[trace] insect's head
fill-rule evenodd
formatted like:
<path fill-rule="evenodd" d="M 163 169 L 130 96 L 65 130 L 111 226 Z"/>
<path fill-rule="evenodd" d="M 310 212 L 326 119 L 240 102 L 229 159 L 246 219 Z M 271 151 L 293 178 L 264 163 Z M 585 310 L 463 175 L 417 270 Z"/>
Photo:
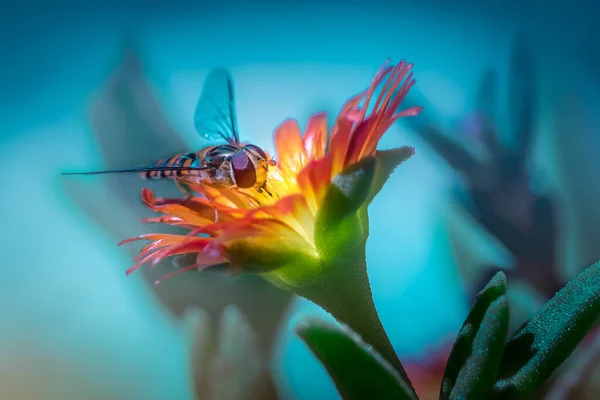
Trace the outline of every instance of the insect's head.
<path fill-rule="evenodd" d="M 244 146 L 241 150 L 234 154 L 231 160 L 231 165 L 233 177 L 237 186 L 243 188 L 261 187 L 266 182 L 268 166 L 276 165 L 275 160 L 269 159 L 266 153 L 259 147 L 255 145 L 249 144 Z"/>

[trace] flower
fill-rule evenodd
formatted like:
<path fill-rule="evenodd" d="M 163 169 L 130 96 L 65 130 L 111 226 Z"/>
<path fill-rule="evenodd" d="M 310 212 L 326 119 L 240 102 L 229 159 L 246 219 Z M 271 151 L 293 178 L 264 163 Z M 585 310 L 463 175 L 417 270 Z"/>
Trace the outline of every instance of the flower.
<path fill-rule="evenodd" d="M 328 138 L 326 115 L 320 112 L 309 119 L 303 136 L 296 120 L 286 120 L 275 130 L 274 138 L 278 165 L 269 167 L 266 190 L 260 192 L 254 189 L 219 189 L 190 185 L 191 192 L 204 194 L 185 199 L 168 199 L 155 197 L 149 189 L 142 189 L 142 199 L 147 208 L 165 215 L 145 220 L 183 227 L 189 230 L 189 234 L 146 234 L 120 243 L 142 239 L 152 241 L 136 257 L 137 264 L 128 270 L 128 274 L 147 262 L 156 264 L 166 257 L 191 253 L 196 255 L 196 262 L 167 276 L 193 269 L 202 269 L 219 264 L 227 264 L 229 270 L 263 273 L 273 281 L 294 286 L 319 274 L 331 259 L 339 256 L 344 247 L 354 244 L 350 232 L 366 240 L 367 231 L 345 220 L 353 213 L 358 215 L 361 207 L 370 202 L 383 183 L 377 182 L 376 175 L 384 173 L 383 181 L 395 166 L 413 154 L 413 149 L 405 147 L 387 152 L 375 151 L 380 138 L 398 118 L 417 115 L 421 108 L 416 106 L 399 112 L 400 104 L 414 83 L 411 71 L 413 64 L 402 61 L 394 67 L 386 63 L 381 67 L 367 90 L 349 99 L 343 107 Z M 379 172 L 378 164 L 392 164 Z"/>
<path fill-rule="evenodd" d="M 217 265 L 225 266 L 230 272 L 255 272 L 278 286 L 289 290 L 315 303 L 349 326 L 371 345 L 406 378 L 406 373 L 384 330 L 375 308 L 367 273 L 365 249 L 369 230 L 367 208 L 394 169 L 415 152 L 411 147 L 405 147 L 384 151 L 376 150 L 379 140 L 391 125 L 401 117 L 418 115 L 422 108 L 417 106 L 399 111 L 400 105 L 414 83 L 411 71 L 413 64 L 402 61 L 393 67 L 387 61 L 379 70 L 367 90 L 349 99 L 342 108 L 330 132 L 328 132 L 325 113 L 314 114 L 309 120 L 303 136 L 297 121 L 287 120 L 277 128 L 274 135 L 277 163 L 268 167 L 266 186 L 262 189 L 218 189 L 196 184 L 187 188 L 191 195 L 184 199 L 157 198 L 149 189 L 142 189 L 142 199 L 147 208 L 164 215 L 145 221 L 179 226 L 188 230 L 188 234 L 149 234 L 126 240 L 122 243 L 142 239 L 150 241 L 135 258 L 136 264 L 128 270 L 128 274 L 149 261 L 154 265 L 167 257 L 193 254 L 195 261 L 163 278 L 188 270 L 206 268 Z"/>

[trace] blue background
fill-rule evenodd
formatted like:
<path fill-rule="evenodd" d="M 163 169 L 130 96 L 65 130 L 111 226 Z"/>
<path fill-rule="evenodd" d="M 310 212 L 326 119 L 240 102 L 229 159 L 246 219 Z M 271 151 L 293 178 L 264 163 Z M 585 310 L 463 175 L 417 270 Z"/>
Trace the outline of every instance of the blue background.
<path fill-rule="evenodd" d="M 591 250 L 579 245 L 579 238 L 592 234 L 579 228 L 577 218 L 600 219 L 592 204 L 581 199 L 600 194 L 589 182 L 600 173 L 598 122 L 599 41 L 592 10 L 582 2 L 388 1 L 384 2 L 199 2 L 163 1 L 4 3 L 0 18 L 0 170 L 2 176 L 0 263 L 0 397 L 10 399 L 192 399 L 185 361 L 189 344 L 182 326 L 162 308 L 139 276 L 124 277 L 130 260 L 111 238 L 80 213 L 59 189 L 57 170 L 86 169 L 99 163 L 99 152 L 94 146 L 86 114 L 91 98 L 120 62 L 123 34 L 132 34 L 140 47 L 151 84 L 173 125 L 194 143 L 193 110 L 207 71 L 223 64 L 232 71 L 236 86 L 239 126 L 245 138 L 273 151 L 272 130 L 287 117 L 298 118 L 302 126 L 313 112 L 324 110 L 334 114 L 348 97 L 364 89 L 381 63 L 388 57 L 413 61 L 417 87 L 451 126 L 471 110 L 473 94 L 480 75 L 487 66 L 497 66 L 503 83 L 508 79 L 506 66 L 515 33 L 525 32 L 534 44 L 541 77 L 539 135 L 534 158 L 544 184 L 559 194 L 565 206 L 561 258 L 568 271 L 580 268 Z M 510 261 L 503 249 L 468 220 L 449 209 L 450 190 L 457 181 L 450 169 L 402 124 L 397 124 L 385 135 L 380 147 L 415 145 L 418 154 L 396 172 L 370 208 L 371 230 L 367 251 L 374 296 L 384 324 L 400 355 L 413 357 L 460 327 L 468 308 L 456 269 L 449 231 L 474 245 L 473 260 L 492 260 L 510 267 Z M 335 389 L 325 372 L 291 330 L 302 314 L 323 315 L 315 305 L 297 299 L 280 338 L 273 365 L 278 387 L 287 399 L 337 399 Z M 574 127 L 572 132 L 557 131 L 558 122 Z M 556 161 L 567 153 L 572 155 L 568 164 Z"/>

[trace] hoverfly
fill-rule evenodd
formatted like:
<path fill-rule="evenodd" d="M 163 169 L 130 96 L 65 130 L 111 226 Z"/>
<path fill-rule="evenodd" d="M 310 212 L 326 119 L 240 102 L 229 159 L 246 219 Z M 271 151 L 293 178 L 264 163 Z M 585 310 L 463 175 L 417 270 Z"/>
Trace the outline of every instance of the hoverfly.
<path fill-rule="evenodd" d="M 157 161 L 147 165 L 99 171 L 67 173 L 63 175 L 82 175 L 116 173 L 139 173 L 142 179 L 173 179 L 176 183 L 199 184 L 217 188 L 249 189 L 254 188 L 260 192 L 267 191 L 266 184 L 268 167 L 276 164 L 260 147 L 248 143 L 244 144 L 240 142 L 236 121 L 233 83 L 229 72 L 223 68 L 216 68 L 209 73 L 204 83 L 195 111 L 195 129 L 205 139 L 214 143 L 204 147 L 196 152 L 181 153 Z"/>

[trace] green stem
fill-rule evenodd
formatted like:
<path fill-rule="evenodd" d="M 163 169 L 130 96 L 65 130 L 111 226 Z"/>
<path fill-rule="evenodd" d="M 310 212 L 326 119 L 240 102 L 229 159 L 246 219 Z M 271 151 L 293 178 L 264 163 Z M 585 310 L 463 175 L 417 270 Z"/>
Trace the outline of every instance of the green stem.
<path fill-rule="evenodd" d="M 331 314 L 336 320 L 347 325 L 365 341 L 371 345 L 380 355 L 396 369 L 411 388 L 415 392 L 411 382 L 406 373 L 385 331 L 378 314 L 372 297 L 372 293 L 367 272 L 365 257 L 363 248 L 362 254 L 353 254 L 354 257 L 350 257 L 328 263 L 322 274 L 312 283 L 294 289 L 296 293 L 315 303 Z"/>

